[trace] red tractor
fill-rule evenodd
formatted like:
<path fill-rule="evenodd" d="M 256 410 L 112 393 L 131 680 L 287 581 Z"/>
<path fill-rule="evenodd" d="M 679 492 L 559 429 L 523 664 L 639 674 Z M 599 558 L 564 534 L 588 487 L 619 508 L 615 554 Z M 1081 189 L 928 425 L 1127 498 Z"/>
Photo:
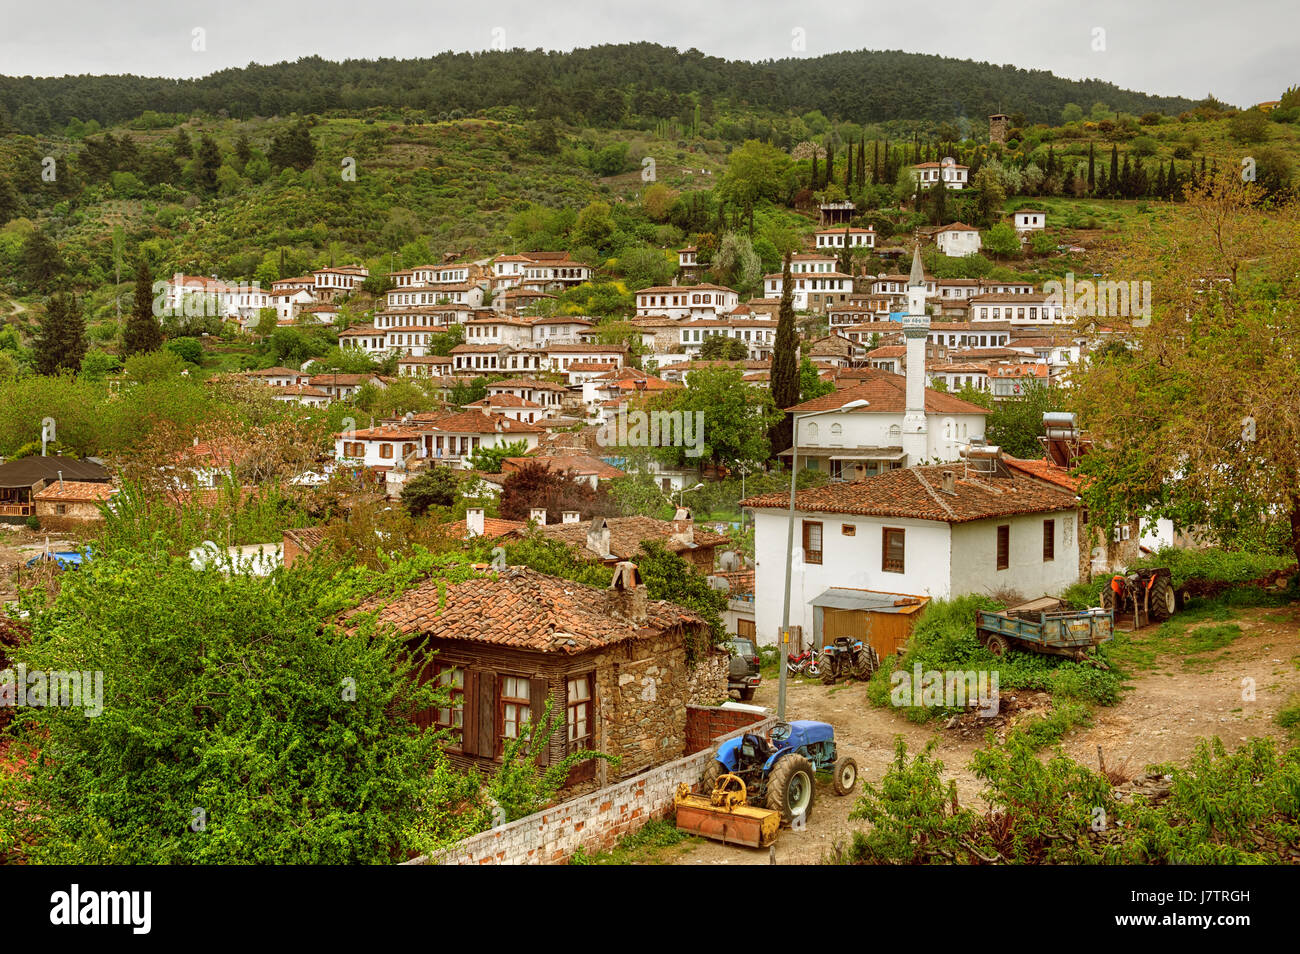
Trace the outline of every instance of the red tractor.
<path fill-rule="evenodd" d="M 1138 569 L 1131 573 L 1114 575 L 1101 593 L 1101 605 L 1105 609 L 1114 611 L 1116 615 L 1129 612 L 1133 613 L 1135 629 L 1153 621 L 1162 622 L 1169 619 L 1178 606 L 1169 568 Z"/>

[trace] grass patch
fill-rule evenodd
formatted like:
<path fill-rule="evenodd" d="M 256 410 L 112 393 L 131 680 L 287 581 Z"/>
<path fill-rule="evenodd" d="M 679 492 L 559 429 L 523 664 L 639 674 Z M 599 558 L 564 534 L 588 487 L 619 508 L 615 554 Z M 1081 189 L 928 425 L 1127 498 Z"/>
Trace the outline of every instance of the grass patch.
<path fill-rule="evenodd" d="M 1034 751 L 1059 743 L 1070 730 L 1079 726 L 1092 724 L 1091 708 L 1081 703 L 1068 701 L 1055 704 L 1052 710 L 1045 715 L 1032 717 L 1022 722 L 1013 730 L 1013 734 L 1019 735 Z"/>
<path fill-rule="evenodd" d="M 969 596 L 947 601 L 933 601 L 925 608 L 910 638 L 904 655 L 893 671 L 885 665 L 868 683 L 867 696 L 872 705 L 894 707 L 894 672 L 901 671 L 910 680 L 917 664 L 924 671 L 968 671 L 997 673 L 999 693 L 1014 690 L 1042 691 L 1050 694 L 1058 706 L 1069 701 L 1085 706 L 1117 704 L 1123 687 L 1120 673 L 1088 662 L 1080 662 L 1056 656 L 1012 650 L 1000 658 L 992 655 L 978 641 L 975 634 L 975 611 L 997 608 L 987 597 Z M 961 710 L 936 706 L 910 705 L 903 707 L 905 717 L 917 724 Z M 1107 662 L 1106 648 L 1098 649 L 1097 661 Z"/>
<path fill-rule="evenodd" d="M 1279 711 L 1275 717 L 1275 722 L 1281 727 L 1286 730 L 1293 741 L 1300 742 L 1300 692 L 1290 697 L 1286 706 Z"/>
<path fill-rule="evenodd" d="M 603 865 L 664 864 L 700 840 L 696 837 L 680 830 L 670 821 L 657 819 L 648 822 L 637 831 L 625 836 L 611 850 L 588 855 L 581 848 L 568 860 L 571 865 Z"/>

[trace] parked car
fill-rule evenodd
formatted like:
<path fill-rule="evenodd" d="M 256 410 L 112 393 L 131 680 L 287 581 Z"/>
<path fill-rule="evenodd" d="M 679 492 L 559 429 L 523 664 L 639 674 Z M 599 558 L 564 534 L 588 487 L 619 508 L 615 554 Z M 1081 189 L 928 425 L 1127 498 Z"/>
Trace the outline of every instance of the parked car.
<path fill-rule="evenodd" d="M 757 647 L 751 640 L 744 638 L 733 638 L 727 643 L 732 655 L 730 659 L 728 689 L 738 691 L 743 702 L 752 700 L 757 687 L 761 684 L 760 665 L 760 657 Z"/>

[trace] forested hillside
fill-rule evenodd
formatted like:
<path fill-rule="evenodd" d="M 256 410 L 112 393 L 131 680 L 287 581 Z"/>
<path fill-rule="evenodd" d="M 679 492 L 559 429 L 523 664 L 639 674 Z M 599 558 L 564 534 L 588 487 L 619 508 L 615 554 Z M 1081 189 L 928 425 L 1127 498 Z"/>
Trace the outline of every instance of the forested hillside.
<path fill-rule="evenodd" d="M 188 114 L 199 111 L 241 118 L 345 110 L 416 110 L 436 118 L 508 105 L 538 111 L 538 115 L 600 128 L 673 119 L 688 127 L 713 120 L 713 110 L 729 106 L 781 113 L 819 109 L 831 118 L 871 123 L 897 119 L 983 123 L 990 112 L 1019 113 L 1029 122 L 1054 121 L 1067 103 L 1107 102 L 1113 110 L 1133 113 L 1186 111 L 1191 100 L 1132 92 L 1097 80 L 1073 81 L 1045 72 L 897 51 L 860 51 L 750 63 L 707 56 L 694 49 L 682 53 L 650 42 L 592 47 L 567 53 L 523 50 L 441 54 L 428 59 L 327 61 L 317 56 L 273 65 L 224 70 L 193 81 L 134 76 L 0 77 L 0 128 L 7 122 L 30 134 L 60 129 L 73 119 L 110 125 L 147 112 Z"/>

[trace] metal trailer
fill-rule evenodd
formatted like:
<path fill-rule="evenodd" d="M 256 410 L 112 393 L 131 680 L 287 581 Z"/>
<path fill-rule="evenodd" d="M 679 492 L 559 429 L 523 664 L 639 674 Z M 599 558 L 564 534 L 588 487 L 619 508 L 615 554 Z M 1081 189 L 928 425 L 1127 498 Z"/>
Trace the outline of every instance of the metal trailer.
<path fill-rule="evenodd" d="M 1064 655 L 1079 659 L 1086 657 L 1087 650 L 1111 639 L 1114 627 L 1114 611 L 1106 608 L 1093 608 L 1080 611 L 1067 610 L 1062 600 L 1045 597 L 1000 612 L 976 611 L 977 638 L 995 655 L 1001 656 L 1010 647 L 1047 654 Z"/>

